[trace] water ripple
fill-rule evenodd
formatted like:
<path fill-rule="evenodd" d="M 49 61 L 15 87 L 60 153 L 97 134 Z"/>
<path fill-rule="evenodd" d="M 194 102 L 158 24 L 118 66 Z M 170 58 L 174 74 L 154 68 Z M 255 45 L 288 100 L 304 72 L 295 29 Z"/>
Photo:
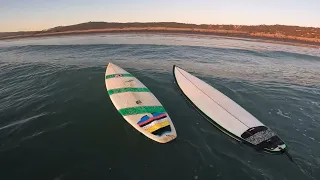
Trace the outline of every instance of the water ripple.
<path fill-rule="evenodd" d="M 37 115 L 36 115 L 28 118 L 13 122 L 4 126 L 0 127 L 0 131 L 1 130 L 12 127 L 18 125 L 29 122 L 30 121 L 32 121 L 38 119 L 40 117 L 47 115 L 47 113 L 42 113 Z"/>

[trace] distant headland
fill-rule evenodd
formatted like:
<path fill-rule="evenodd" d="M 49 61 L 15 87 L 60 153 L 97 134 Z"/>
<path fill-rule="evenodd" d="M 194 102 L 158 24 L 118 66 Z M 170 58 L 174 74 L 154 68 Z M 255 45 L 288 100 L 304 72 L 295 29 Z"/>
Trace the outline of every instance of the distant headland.
<path fill-rule="evenodd" d="M 96 22 L 88 22 L 67 26 L 60 26 L 40 31 L 31 31 L 9 32 L 0 32 L 0 40 L 20 38 L 40 37 L 47 36 L 70 35 L 78 34 L 97 33 L 175 33 L 194 34 L 215 35 L 235 37 L 248 38 L 286 42 L 299 43 L 320 46 L 320 28 L 314 27 L 286 26 L 288 25 L 225 25 L 203 24 L 198 25 L 196 24 L 191 24 L 172 22 L 150 22 L 142 23 L 136 22 L 130 23 Z"/>

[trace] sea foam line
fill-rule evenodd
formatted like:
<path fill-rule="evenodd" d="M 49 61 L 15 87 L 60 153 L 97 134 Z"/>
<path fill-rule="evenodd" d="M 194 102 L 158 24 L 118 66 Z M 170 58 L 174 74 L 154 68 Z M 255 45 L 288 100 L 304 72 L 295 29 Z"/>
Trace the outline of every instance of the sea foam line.
<path fill-rule="evenodd" d="M 31 121 L 38 118 L 42 116 L 44 116 L 47 114 L 45 113 L 41 113 L 41 114 L 34 116 L 30 117 L 26 119 L 14 122 L 2 127 L 0 127 L 0 131 L 1 130 L 14 126 L 25 123 L 29 121 Z"/>

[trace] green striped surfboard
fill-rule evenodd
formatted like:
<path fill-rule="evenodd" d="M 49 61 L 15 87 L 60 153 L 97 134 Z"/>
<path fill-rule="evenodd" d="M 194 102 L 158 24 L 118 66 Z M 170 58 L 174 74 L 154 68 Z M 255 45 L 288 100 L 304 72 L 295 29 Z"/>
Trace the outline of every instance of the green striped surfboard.
<path fill-rule="evenodd" d="M 114 64 L 109 63 L 106 70 L 105 77 L 105 83 L 107 91 L 112 102 L 118 112 L 122 115 L 124 119 L 136 129 L 147 137 L 157 142 L 162 143 L 166 143 L 171 141 L 177 137 L 176 131 L 171 119 L 165 109 L 159 101 L 154 95 L 147 87 L 131 74 L 125 70 Z"/>

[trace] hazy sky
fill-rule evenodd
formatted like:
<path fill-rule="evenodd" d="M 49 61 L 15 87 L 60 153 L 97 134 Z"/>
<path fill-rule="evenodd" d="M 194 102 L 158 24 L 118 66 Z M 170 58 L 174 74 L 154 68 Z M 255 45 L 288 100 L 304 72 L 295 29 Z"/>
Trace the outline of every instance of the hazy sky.
<path fill-rule="evenodd" d="M 274 24 L 278 24 L 308 26 L 320 27 L 320 0 L 192 0 L 112 0 L 47 0 L 0 0 L 0 31 L 40 30 L 62 25 L 68 25 L 85 22 L 92 21 L 125 22 L 147 22 L 170 21 L 200 24 L 202 23 L 209 24 Z"/>

